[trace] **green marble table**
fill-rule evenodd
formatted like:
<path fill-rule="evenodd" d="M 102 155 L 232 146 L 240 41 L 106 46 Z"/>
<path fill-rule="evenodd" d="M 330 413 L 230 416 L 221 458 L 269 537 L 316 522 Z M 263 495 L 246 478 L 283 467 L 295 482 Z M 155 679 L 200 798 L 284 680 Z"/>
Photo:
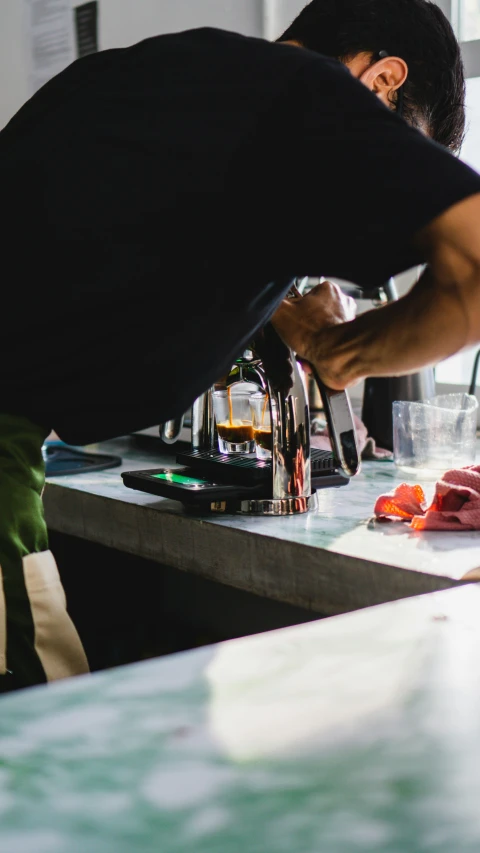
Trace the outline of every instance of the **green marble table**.
<path fill-rule="evenodd" d="M 48 479 L 44 497 L 47 521 L 51 529 L 83 538 L 273 599 L 309 609 L 321 614 L 336 614 L 413 595 L 449 588 L 465 580 L 480 580 L 480 532 L 414 532 L 402 524 L 380 524 L 371 519 L 377 495 L 390 490 L 404 479 L 391 461 L 364 462 L 362 472 L 345 487 L 320 491 L 318 511 L 290 518 L 261 518 L 230 515 L 203 517 L 186 514 L 179 503 L 124 488 L 120 475 L 121 470 L 135 470 L 173 463 L 161 450 L 141 447 L 134 438 L 124 438 L 89 448 L 113 452 L 123 458 L 119 469 Z M 434 482 L 425 483 L 427 493 L 433 493 Z"/>
<path fill-rule="evenodd" d="M 480 590 L 474 584 L 458 589 L 410 599 L 105 672 L 3 697 L 0 701 L 0 850 L 4 853 L 377 853 L 477 853 L 480 849 Z"/>

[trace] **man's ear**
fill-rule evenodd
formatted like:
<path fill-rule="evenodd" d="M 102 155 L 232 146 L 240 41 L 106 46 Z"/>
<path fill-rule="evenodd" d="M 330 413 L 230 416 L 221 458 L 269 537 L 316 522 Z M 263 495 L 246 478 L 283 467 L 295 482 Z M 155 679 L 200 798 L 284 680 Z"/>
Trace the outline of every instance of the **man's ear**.
<path fill-rule="evenodd" d="M 408 74 L 408 67 L 406 62 L 402 58 L 394 56 L 389 56 L 379 60 L 362 71 L 358 79 L 371 90 L 374 94 L 378 95 L 387 106 L 392 102 L 392 94 L 401 87 L 407 78 Z"/>

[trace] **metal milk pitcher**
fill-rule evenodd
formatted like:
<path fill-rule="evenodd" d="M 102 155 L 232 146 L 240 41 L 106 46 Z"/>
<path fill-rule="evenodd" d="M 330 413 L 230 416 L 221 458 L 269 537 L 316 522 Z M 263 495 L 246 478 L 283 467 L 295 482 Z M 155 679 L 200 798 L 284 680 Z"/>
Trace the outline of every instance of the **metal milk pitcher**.
<path fill-rule="evenodd" d="M 427 367 L 414 374 L 404 376 L 382 377 L 370 377 L 365 380 L 362 410 L 362 420 L 367 429 L 368 433 L 375 441 L 378 447 L 393 451 L 393 430 L 392 405 L 394 401 L 420 401 L 432 397 L 436 394 L 434 367 Z M 390 279 L 383 287 L 383 301 L 387 302 L 396 301 L 398 297 L 394 280 Z"/>
<path fill-rule="evenodd" d="M 367 378 L 365 381 L 362 410 L 362 420 L 370 436 L 374 439 L 378 447 L 393 451 L 393 436 L 392 405 L 394 401 L 419 401 L 435 396 L 435 380 L 433 366 L 407 376 Z"/>

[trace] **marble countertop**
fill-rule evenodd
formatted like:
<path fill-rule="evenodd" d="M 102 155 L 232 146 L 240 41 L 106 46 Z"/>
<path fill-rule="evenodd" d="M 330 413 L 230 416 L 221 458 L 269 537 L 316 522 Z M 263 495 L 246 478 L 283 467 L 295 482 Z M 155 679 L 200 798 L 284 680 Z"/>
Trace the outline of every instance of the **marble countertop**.
<path fill-rule="evenodd" d="M 277 853 L 477 853 L 480 848 L 480 716 L 480 590 L 476 584 L 419 597 L 91 675 L 0 698 L 0 850 L 11 853 Z"/>
<path fill-rule="evenodd" d="M 162 466 L 173 462 L 162 450 L 140 446 L 135 438 L 127 437 L 87 448 L 115 453 L 122 457 L 122 465 L 117 469 L 48 479 L 44 496 L 47 521 L 51 529 L 87 539 L 259 594 L 326 614 L 335 614 L 412 595 L 448 588 L 458 583 L 480 578 L 480 532 L 416 532 L 401 523 L 380 523 L 372 519 L 373 508 L 377 497 L 406 479 L 390 460 L 364 462 L 361 473 L 346 486 L 319 491 L 319 510 L 303 515 L 285 518 L 262 518 L 230 515 L 196 516 L 185 512 L 179 503 L 124 488 L 120 471 Z M 424 484 L 427 497 L 433 494 L 434 484 L 433 480 Z"/>

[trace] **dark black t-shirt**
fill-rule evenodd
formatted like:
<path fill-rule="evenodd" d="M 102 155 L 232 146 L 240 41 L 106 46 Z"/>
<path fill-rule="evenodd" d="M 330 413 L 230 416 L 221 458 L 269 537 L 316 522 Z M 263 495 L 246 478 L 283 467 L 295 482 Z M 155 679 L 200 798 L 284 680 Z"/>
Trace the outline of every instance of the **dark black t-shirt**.
<path fill-rule="evenodd" d="M 411 246 L 415 232 L 457 201 L 480 190 L 480 177 L 390 112 L 337 61 L 300 49 L 209 28 L 152 38 L 130 48 L 102 52 L 77 61 L 39 91 L 0 133 L 0 180 L 7 221 L 2 234 L 3 291 L 0 348 L 1 409 L 26 415 L 56 430 L 67 443 L 86 443 L 158 423 L 185 411 L 195 397 L 227 369 L 258 328 L 268 320 L 295 275 L 331 275 L 370 287 L 424 260 Z"/>

